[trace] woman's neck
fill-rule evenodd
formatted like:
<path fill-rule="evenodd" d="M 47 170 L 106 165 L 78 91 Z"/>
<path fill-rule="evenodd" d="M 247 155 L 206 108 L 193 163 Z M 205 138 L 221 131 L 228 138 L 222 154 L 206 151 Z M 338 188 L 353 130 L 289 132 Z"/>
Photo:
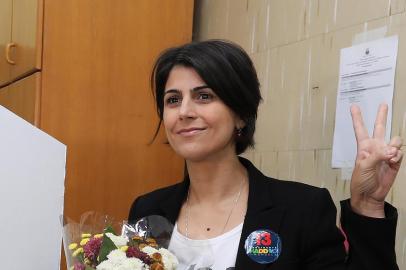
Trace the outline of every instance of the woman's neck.
<path fill-rule="evenodd" d="M 221 158 L 197 162 L 187 161 L 187 167 L 190 180 L 189 200 L 191 204 L 195 203 L 202 204 L 216 204 L 216 203 L 234 196 L 239 190 L 241 185 L 245 185 L 248 181 L 248 177 L 246 169 L 239 161 L 238 156 L 232 155 L 233 156 L 221 157 Z"/>

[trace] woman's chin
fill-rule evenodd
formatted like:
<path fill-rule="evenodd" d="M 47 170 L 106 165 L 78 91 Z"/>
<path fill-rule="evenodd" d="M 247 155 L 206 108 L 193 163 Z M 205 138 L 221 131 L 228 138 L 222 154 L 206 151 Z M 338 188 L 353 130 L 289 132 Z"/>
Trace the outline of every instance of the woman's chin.
<path fill-rule="evenodd" d="M 183 157 L 186 161 L 197 162 L 199 162 L 207 160 L 209 155 L 205 153 L 199 153 L 193 152 L 189 151 L 191 152 L 184 152 L 180 153 L 178 152 L 179 155 Z"/>
<path fill-rule="evenodd" d="M 185 148 L 179 149 L 175 149 L 175 152 L 182 157 L 187 161 L 194 162 L 200 162 L 204 161 L 217 160 L 222 157 L 229 155 L 227 154 L 234 155 L 235 155 L 235 150 L 231 149 L 227 152 L 225 148 L 219 149 L 211 149 L 206 146 L 200 146 L 198 147 Z"/>
<path fill-rule="evenodd" d="M 174 149 L 176 153 L 185 159 L 185 160 L 195 162 L 203 161 L 207 159 L 212 155 L 211 151 L 202 145 L 199 146 L 195 145 L 194 146 L 190 145 L 187 147 L 183 147 L 175 149 Z"/>

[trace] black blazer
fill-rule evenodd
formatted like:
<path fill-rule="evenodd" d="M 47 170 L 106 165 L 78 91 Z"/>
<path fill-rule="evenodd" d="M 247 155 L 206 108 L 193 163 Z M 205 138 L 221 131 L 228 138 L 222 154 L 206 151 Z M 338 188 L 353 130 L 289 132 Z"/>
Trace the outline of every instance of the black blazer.
<path fill-rule="evenodd" d="M 396 209 L 387 204 L 385 208 L 387 218 L 383 219 L 369 218 L 357 215 L 351 211 L 348 201 L 343 201 L 341 205 L 342 209 L 341 224 L 348 237 L 350 244 L 350 253 L 346 254 L 343 243 L 344 237 L 336 226 L 336 208 L 327 190 L 300 183 L 288 181 L 282 181 L 264 176 L 252 163 L 240 157 L 240 162 L 246 167 L 249 177 L 249 192 L 247 212 L 245 218 L 235 266 L 235 270 L 258 270 L 263 269 L 284 270 L 349 269 L 353 270 L 374 269 L 384 270 L 397 269 L 394 245 L 397 217 Z M 137 198 L 132 205 L 129 215 L 129 221 L 133 222 L 142 217 L 150 215 L 162 215 L 175 224 L 182 204 L 186 198 L 189 182 L 187 176 L 183 182 L 147 194 Z M 282 250 L 280 256 L 274 263 L 266 264 L 259 264 L 249 258 L 245 253 L 244 244 L 247 237 L 251 232 L 261 229 L 269 229 L 275 232 L 280 236 L 282 243 Z"/>

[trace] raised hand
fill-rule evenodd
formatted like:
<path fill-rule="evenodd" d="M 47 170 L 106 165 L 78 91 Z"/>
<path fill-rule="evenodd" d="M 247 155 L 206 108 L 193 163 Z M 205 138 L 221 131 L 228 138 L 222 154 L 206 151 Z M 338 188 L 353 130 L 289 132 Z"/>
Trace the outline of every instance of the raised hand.
<path fill-rule="evenodd" d="M 357 144 L 357 155 L 351 181 L 351 206 L 354 211 L 362 215 L 381 218 L 385 217 L 384 208 L 384 201 L 389 191 L 393 184 L 400 167 L 403 155 L 401 150 L 402 142 L 400 137 L 395 137 L 387 144 L 385 141 L 386 123 L 388 107 L 385 103 L 379 106 L 374 128 L 373 136 L 369 137 L 368 132 L 363 122 L 361 112 L 359 107 L 355 105 L 351 105 L 351 112 Z"/>

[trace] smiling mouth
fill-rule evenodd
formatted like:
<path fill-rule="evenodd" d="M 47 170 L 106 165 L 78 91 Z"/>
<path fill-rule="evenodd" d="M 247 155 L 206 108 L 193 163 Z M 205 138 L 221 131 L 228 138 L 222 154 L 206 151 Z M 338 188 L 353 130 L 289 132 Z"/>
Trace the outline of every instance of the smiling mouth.
<path fill-rule="evenodd" d="M 192 136 L 201 132 L 207 129 L 205 128 L 191 128 L 189 129 L 183 129 L 177 132 L 177 134 L 183 136 L 187 137 Z"/>

